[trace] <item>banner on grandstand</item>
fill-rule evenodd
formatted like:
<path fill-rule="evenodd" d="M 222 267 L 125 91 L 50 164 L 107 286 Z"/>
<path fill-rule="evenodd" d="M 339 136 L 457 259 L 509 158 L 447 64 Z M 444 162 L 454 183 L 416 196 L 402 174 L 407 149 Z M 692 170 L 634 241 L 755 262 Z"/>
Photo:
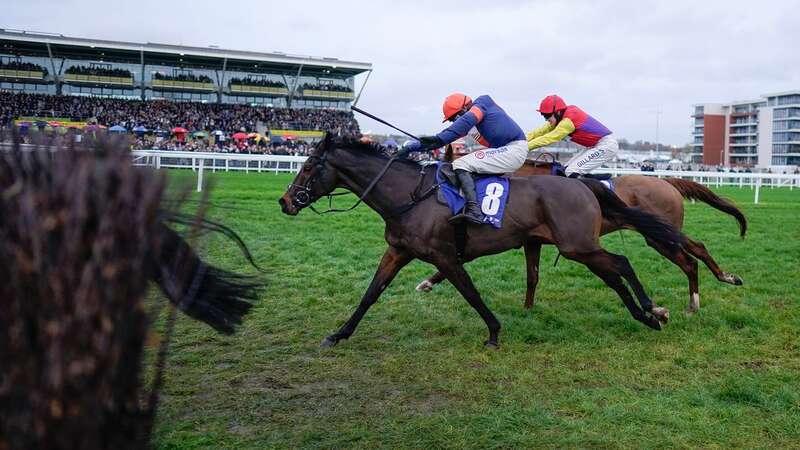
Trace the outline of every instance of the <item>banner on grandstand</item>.
<path fill-rule="evenodd" d="M 34 126 L 38 123 L 46 122 L 48 126 L 72 127 L 83 129 L 88 123 L 84 121 L 75 121 L 69 118 L 59 118 L 37 117 L 20 117 L 13 121 L 16 126 L 25 126 L 22 124 L 28 124 L 28 126 Z"/>
<path fill-rule="evenodd" d="M 285 139 L 292 139 L 311 140 L 320 139 L 324 137 L 324 131 L 308 130 L 288 130 L 275 129 L 269 130 L 271 136 L 279 136 Z"/>

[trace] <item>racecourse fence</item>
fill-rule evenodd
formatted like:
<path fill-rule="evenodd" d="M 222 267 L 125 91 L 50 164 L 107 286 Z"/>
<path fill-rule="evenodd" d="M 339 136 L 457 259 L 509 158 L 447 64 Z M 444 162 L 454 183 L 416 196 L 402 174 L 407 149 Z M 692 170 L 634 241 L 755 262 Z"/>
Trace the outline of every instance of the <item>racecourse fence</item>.
<path fill-rule="evenodd" d="M 132 151 L 134 164 L 151 166 L 157 168 L 173 168 L 190 169 L 198 173 L 197 191 L 201 191 L 204 171 L 238 171 L 266 173 L 297 173 L 307 158 L 306 156 L 267 155 L 226 153 L 212 153 L 146 150 Z M 764 187 L 772 188 L 779 187 L 792 189 L 800 187 L 800 174 L 747 173 L 739 172 L 679 171 L 660 170 L 649 172 L 644 172 L 637 169 L 619 168 L 602 168 L 601 172 L 610 173 L 614 176 L 635 174 L 663 178 L 667 177 L 687 179 L 712 187 L 732 186 L 754 190 L 754 203 L 759 203 L 760 189 Z"/>

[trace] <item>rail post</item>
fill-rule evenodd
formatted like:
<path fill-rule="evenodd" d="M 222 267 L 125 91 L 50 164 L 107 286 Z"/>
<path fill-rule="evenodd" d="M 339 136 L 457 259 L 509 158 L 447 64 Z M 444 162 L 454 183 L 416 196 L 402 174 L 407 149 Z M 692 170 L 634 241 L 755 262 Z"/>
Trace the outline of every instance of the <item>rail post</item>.
<path fill-rule="evenodd" d="M 202 190 L 203 177 L 204 169 L 204 159 L 200 157 L 199 162 L 198 170 L 197 187 L 197 192 L 201 192 Z"/>

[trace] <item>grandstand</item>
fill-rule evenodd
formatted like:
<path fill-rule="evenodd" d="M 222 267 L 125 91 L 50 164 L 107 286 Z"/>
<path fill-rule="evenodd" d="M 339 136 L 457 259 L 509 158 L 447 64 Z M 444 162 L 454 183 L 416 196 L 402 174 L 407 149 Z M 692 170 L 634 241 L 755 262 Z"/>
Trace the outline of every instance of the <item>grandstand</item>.
<path fill-rule="evenodd" d="M 334 58 L 289 55 L 279 52 L 266 53 L 250 51 L 221 49 L 215 46 L 200 47 L 153 43 L 139 43 L 70 37 L 58 34 L 0 29 L 0 90 L 7 93 L 52 96 L 82 96 L 145 101 L 194 102 L 219 106 L 215 110 L 237 107 L 268 107 L 272 109 L 320 109 L 346 111 L 357 98 L 367 81 L 372 68 L 370 63 L 345 61 Z M 83 111 L 83 117 L 75 117 L 74 109 L 69 115 L 74 119 L 86 119 L 94 116 L 95 111 Z M 360 89 L 356 89 L 356 75 L 368 74 Z M 36 100 L 35 104 L 43 105 L 64 104 L 60 102 Z M 303 130 L 295 126 L 289 126 L 294 132 Z M 51 111 L 51 117 L 62 111 Z"/>

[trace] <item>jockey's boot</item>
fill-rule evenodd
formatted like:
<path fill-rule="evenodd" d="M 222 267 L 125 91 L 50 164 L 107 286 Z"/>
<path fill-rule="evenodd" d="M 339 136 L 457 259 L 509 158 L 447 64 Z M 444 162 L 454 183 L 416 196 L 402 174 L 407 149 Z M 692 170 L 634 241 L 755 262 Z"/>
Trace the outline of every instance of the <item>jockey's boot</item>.
<path fill-rule="evenodd" d="M 482 224 L 484 216 L 479 207 L 478 207 L 476 190 L 473 178 L 470 172 L 460 169 L 456 169 L 455 172 L 460 187 L 466 201 L 464 208 L 461 213 L 452 217 L 448 221 L 451 223 L 458 223 L 466 220 L 475 224 Z"/>

